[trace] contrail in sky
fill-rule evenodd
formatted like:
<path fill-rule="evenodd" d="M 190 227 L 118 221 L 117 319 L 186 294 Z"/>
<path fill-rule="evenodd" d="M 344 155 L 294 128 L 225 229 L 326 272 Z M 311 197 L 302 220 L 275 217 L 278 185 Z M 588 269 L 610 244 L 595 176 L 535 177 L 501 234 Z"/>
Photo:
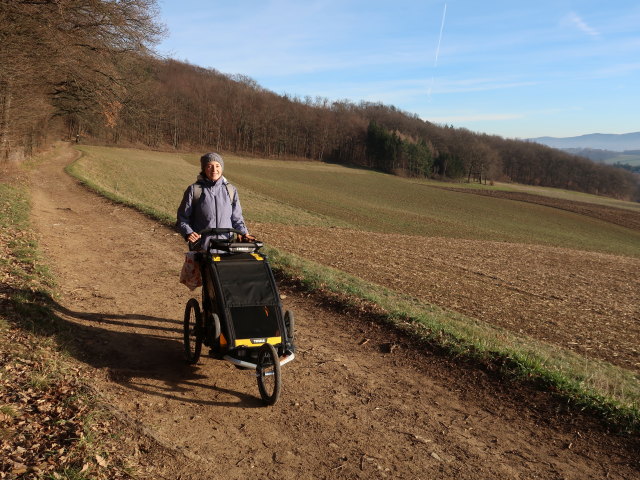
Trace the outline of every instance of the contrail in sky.
<path fill-rule="evenodd" d="M 440 49 L 443 32 L 445 21 L 447 7 L 447 3 L 445 1 L 444 7 L 439 36 L 434 64 L 434 71 L 437 66 Z M 435 73 L 434 73 L 431 80 L 431 84 L 429 88 L 428 92 L 429 102 L 431 99 L 431 93 L 434 82 Z"/>

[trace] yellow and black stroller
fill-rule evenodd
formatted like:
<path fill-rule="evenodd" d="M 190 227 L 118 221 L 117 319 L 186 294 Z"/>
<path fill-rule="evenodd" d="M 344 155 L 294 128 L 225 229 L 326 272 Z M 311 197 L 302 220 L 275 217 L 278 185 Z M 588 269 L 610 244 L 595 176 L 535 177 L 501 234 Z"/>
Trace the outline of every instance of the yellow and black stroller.
<path fill-rule="evenodd" d="M 186 362 L 193 364 L 198 362 L 203 344 L 211 349 L 211 356 L 231 362 L 239 368 L 255 370 L 260 394 L 265 403 L 272 405 L 276 403 L 281 389 L 281 378 L 280 367 L 294 359 L 294 318 L 292 312 L 283 310 L 275 279 L 266 255 L 259 252 L 263 242 L 239 243 L 232 238 L 228 240 L 211 239 L 206 251 L 197 251 L 195 258 L 199 265 L 202 279 L 202 309 L 197 299 L 193 298 L 187 302 L 184 317 L 184 345 Z M 241 234 L 242 232 L 227 228 L 201 230 L 200 235 Z"/>

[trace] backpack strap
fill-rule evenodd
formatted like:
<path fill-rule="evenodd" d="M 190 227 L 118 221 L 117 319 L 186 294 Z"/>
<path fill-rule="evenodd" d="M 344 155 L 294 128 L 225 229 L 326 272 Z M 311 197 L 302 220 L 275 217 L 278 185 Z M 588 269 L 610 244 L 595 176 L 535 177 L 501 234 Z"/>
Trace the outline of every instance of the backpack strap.
<path fill-rule="evenodd" d="M 196 205 L 199 210 L 200 208 L 200 201 L 203 191 L 203 187 L 201 183 L 197 182 L 193 184 L 193 191 L 192 206 L 190 218 L 190 223 L 192 223 L 195 213 Z"/>
<path fill-rule="evenodd" d="M 226 183 L 226 187 L 231 203 L 232 206 L 235 205 L 236 198 L 236 194 L 237 190 L 235 186 L 231 185 L 230 183 Z"/>
<path fill-rule="evenodd" d="M 194 203 L 198 202 L 202 194 L 203 188 L 201 184 L 199 183 L 194 183 L 193 186 L 194 186 L 193 193 L 193 198 L 192 203 Z"/>

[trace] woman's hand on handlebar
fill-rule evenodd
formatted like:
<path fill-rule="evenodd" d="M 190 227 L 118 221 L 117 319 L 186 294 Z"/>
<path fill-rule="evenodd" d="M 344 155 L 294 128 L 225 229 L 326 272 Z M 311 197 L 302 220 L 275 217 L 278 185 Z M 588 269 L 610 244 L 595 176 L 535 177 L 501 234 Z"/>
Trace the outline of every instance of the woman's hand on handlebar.
<path fill-rule="evenodd" d="M 187 236 L 187 240 L 192 243 L 194 243 L 198 241 L 201 237 L 201 235 L 195 232 L 193 232 Z"/>
<path fill-rule="evenodd" d="M 242 243 L 249 243 L 257 241 L 255 240 L 257 239 L 253 236 L 249 234 L 240 234 L 242 235 L 238 235 L 238 241 Z"/>

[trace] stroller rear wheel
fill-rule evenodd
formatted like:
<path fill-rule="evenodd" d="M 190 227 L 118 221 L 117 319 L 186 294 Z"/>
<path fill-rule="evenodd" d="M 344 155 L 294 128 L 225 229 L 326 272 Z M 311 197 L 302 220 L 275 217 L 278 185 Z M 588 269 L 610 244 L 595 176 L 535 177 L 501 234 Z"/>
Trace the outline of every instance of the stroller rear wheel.
<path fill-rule="evenodd" d="M 209 341 L 208 344 L 205 340 L 205 345 L 207 345 L 211 348 L 210 355 L 216 358 L 222 358 L 222 351 L 220 343 L 221 327 L 219 317 L 216 313 L 212 313 L 209 317 L 207 325 L 207 336 Z"/>
<path fill-rule="evenodd" d="M 295 340 L 294 335 L 295 325 L 293 312 L 289 310 L 284 312 L 284 322 L 286 330 L 287 335 L 286 350 L 292 353 L 295 352 Z"/>
<path fill-rule="evenodd" d="M 194 297 L 187 302 L 184 315 L 184 351 L 185 359 L 188 364 L 194 364 L 198 362 L 201 352 L 204 328 L 202 316 L 198 302 Z"/>
<path fill-rule="evenodd" d="M 262 400 L 269 405 L 273 405 L 277 402 L 281 388 L 280 361 L 277 353 L 273 345 L 266 343 L 260 348 L 258 354 L 256 372 L 258 386 Z"/>
<path fill-rule="evenodd" d="M 288 310 L 284 312 L 284 322 L 287 329 L 287 335 L 289 339 L 293 342 L 294 338 L 294 316 L 292 311 Z"/>

